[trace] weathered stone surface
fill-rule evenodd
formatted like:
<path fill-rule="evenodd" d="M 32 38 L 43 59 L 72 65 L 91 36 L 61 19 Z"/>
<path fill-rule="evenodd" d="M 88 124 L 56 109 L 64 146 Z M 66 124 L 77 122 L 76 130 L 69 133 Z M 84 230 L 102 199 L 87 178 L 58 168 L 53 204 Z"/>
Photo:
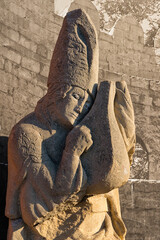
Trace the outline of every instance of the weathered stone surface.
<path fill-rule="evenodd" d="M 37 62 L 33 60 L 29 59 L 25 57 L 23 57 L 22 60 L 22 67 L 23 67 L 27 69 L 36 73 L 39 73 L 40 71 L 40 63 Z"/>
<path fill-rule="evenodd" d="M 6 215 L 9 219 L 8 240 L 13 239 L 40 239 L 77 239 L 81 240 L 92 239 L 121 240 L 125 239 L 126 229 L 121 217 L 118 188 L 128 180 L 130 165 L 134 151 L 135 141 L 135 133 L 133 108 L 127 86 L 124 81 L 112 82 L 100 82 L 97 94 L 98 72 L 98 43 L 96 31 L 89 18 L 83 10 L 79 9 L 68 13 L 64 20 L 52 57 L 48 80 L 48 90 L 45 96 L 39 101 L 35 110 L 17 123 L 12 130 L 9 138 L 8 177 L 8 182 L 6 206 Z M 40 72 L 40 65 L 33 60 L 30 62 L 28 58 L 22 57 L 22 66 L 36 73 Z M 36 91 L 35 95 L 42 95 L 40 87 L 29 83 L 28 90 L 30 94 Z"/>
<path fill-rule="evenodd" d="M 9 10 L 9 5 L 13 1 L 9 0 L 4 2 L 0 6 L 1 21 L 5 27 L 1 27 L 0 36 L 0 46 L 6 45 L 7 51 L 11 48 L 19 54 L 35 60 L 41 63 L 43 59 L 38 56 L 33 55 L 38 44 L 42 44 L 45 47 L 47 47 L 48 53 L 47 61 L 51 59 L 52 52 L 51 51 L 54 47 L 63 19 L 63 18 L 53 13 L 54 5 L 54 1 L 50 0 L 42 1 L 38 0 L 18 1 L 14 1 L 14 3 L 17 9 L 21 7 L 26 10 L 26 18 L 20 17 Z M 113 35 L 109 35 L 103 32 L 99 32 L 100 58 L 100 69 L 105 73 L 112 66 L 114 72 L 124 73 L 128 75 L 128 79 L 131 74 L 130 70 L 132 67 L 132 75 L 141 83 L 141 78 L 146 78 L 147 81 L 154 80 L 154 82 L 158 81 L 160 77 L 160 67 L 151 56 L 155 56 L 155 49 L 151 47 L 144 47 L 143 52 L 137 50 L 133 50 L 133 41 L 125 39 L 123 45 L 121 46 L 116 45 L 113 38 Z M 47 79 L 36 73 L 34 77 L 30 74 L 26 75 L 28 80 L 24 79 L 22 73 L 18 78 L 16 69 L 13 68 L 11 72 L 9 67 L 4 68 L 4 61 L 7 62 L 7 58 L 0 56 L 0 62 L 2 58 L 2 65 L 0 64 L 3 70 L 3 75 L 0 71 L 1 79 L 5 79 L 11 87 L 6 89 L 4 93 L 1 86 L 0 95 L 0 125 L 1 135 L 8 135 L 15 122 L 19 121 L 22 117 L 34 109 L 37 101 L 41 97 L 34 97 L 34 88 L 32 94 L 28 94 L 28 82 L 35 82 L 43 88 L 45 88 Z M 142 94 L 153 98 L 154 99 L 149 116 L 144 116 L 143 106 L 139 98 L 136 98 L 136 102 L 134 105 L 136 122 L 137 134 L 143 141 L 149 152 L 148 160 L 149 164 L 148 174 L 150 179 L 156 180 L 160 179 L 159 154 L 159 144 L 156 143 L 159 141 L 159 128 L 160 124 L 159 115 L 160 110 L 158 107 L 154 112 L 154 116 L 152 116 L 152 109 L 154 105 L 160 107 L 158 101 L 160 93 L 156 90 L 147 89 L 138 87 L 138 83 L 136 87 L 131 87 L 128 81 L 127 82 L 131 93 L 136 93 L 139 97 Z M 146 232 L 145 236 L 141 234 L 136 234 L 136 228 L 134 234 L 128 234 L 132 228 L 134 223 L 127 224 L 128 233 L 126 239 L 139 239 L 152 239 L 157 240 L 157 238 L 160 234 L 157 230 L 154 220 L 148 224 L 152 225 L 152 235 Z M 134 25 L 138 26 L 138 23 L 133 22 L 133 17 L 129 23 L 124 17 L 121 29 L 127 31 L 127 29 L 131 31 L 131 26 Z M 28 22 L 34 22 L 40 26 L 43 31 L 41 32 L 34 31 L 30 31 Z M 129 204 L 132 194 L 131 196 L 129 191 L 125 197 L 121 196 L 121 200 L 122 204 L 128 201 Z M 117 69 L 117 64 L 113 64 L 119 56 L 123 56 L 123 64 L 119 64 Z M 138 64 L 138 73 L 135 69 L 130 61 L 133 58 Z M 158 53 L 159 31 L 155 39 L 157 45 L 154 45 L 157 49 L 156 53 Z M 18 36 L 22 36 L 30 43 L 25 45 L 24 39 L 18 42 Z M 16 94 L 8 94 L 8 89 L 16 88 Z M 20 65 L 9 60 L 16 68 L 21 68 L 21 62 Z M 134 209 L 135 213 L 135 221 L 139 218 L 136 207 Z M 159 214 L 160 219 L 160 213 L 155 210 L 152 210 L 153 214 Z M 0 55 L 2 55 L 4 48 L 0 48 Z M 102 80 L 106 79 L 106 75 L 104 74 Z M 133 102 L 135 99 L 131 94 L 132 100 Z M 8 70 L 13 77 L 13 79 L 8 73 Z M 148 213 L 148 210 L 146 210 L 146 217 Z M 87 9 L 89 14 L 91 10 Z M 157 90 L 156 85 L 153 88 Z M 23 100 L 27 101 L 21 101 L 21 95 Z M 141 195 L 143 196 L 143 191 L 141 191 Z M 85 9 L 85 1 L 83 1 L 84 5 Z M 122 211 L 124 213 L 125 206 Z M 131 216 L 129 212 L 127 216 Z M 159 187 L 158 182 L 156 187 Z M 113 62 L 111 65 L 109 61 Z M 79 4 L 82 2 L 79 0 Z M 140 38 L 141 43 L 142 38 Z"/>
<path fill-rule="evenodd" d="M 88 193 L 92 194 L 99 193 L 107 192 L 115 188 L 119 187 L 127 181 L 129 177 L 129 173 L 130 163 L 128 157 L 128 152 L 131 152 L 131 157 L 134 150 L 134 131 L 135 133 L 134 124 L 134 117 L 131 100 L 125 84 L 119 82 L 115 83 L 101 82 L 95 102 L 91 110 L 85 118 L 81 123 L 82 126 L 85 125 L 91 129 L 93 140 L 93 146 L 87 152 L 83 154 L 82 159 L 82 165 L 83 165 L 88 177 Z M 102 112 L 102 109 L 106 109 L 107 110 Z M 118 127 L 117 122 L 120 123 Z M 118 151 L 117 149 L 122 149 Z"/>
<path fill-rule="evenodd" d="M 120 189 L 121 206 L 122 210 L 122 216 L 126 225 L 127 229 L 129 230 L 126 236 L 126 239 L 138 239 L 136 240 L 143 239 L 141 240 L 148 239 L 153 239 L 158 240 L 160 235 L 160 227 L 159 229 L 160 220 L 159 216 L 160 212 L 160 195 L 159 197 L 160 181 L 134 180 L 130 180 L 127 184 Z"/>

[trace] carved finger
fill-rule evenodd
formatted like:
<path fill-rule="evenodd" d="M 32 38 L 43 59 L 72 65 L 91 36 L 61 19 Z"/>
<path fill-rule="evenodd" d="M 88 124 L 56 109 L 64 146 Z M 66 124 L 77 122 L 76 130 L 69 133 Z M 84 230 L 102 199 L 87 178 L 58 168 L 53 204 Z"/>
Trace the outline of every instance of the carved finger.
<path fill-rule="evenodd" d="M 85 152 L 89 150 L 89 149 L 92 145 L 93 144 L 93 140 L 91 138 L 88 142 L 88 144 L 85 150 Z"/>

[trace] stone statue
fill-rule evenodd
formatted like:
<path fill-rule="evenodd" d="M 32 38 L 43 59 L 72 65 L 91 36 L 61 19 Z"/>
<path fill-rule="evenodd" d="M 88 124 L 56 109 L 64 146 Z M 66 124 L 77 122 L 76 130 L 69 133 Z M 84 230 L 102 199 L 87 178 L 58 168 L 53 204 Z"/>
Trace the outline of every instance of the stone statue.
<path fill-rule="evenodd" d="M 6 208 L 6 215 L 9 219 L 8 240 L 12 239 L 39 240 L 43 239 L 70 240 L 104 239 L 108 240 L 125 239 L 126 229 L 121 217 L 119 201 L 118 188 L 128 180 L 130 164 L 134 151 L 135 139 L 134 116 L 133 109 L 129 93 L 125 82 L 102 82 L 98 84 L 98 44 L 96 31 L 90 19 L 84 11 L 78 9 L 68 13 L 64 20 L 52 57 L 48 81 L 48 92 L 37 104 L 35 111 L 24 118 L 14 126 L 9 138 L 9 154 L 8 161 L 9 169 Z"/>

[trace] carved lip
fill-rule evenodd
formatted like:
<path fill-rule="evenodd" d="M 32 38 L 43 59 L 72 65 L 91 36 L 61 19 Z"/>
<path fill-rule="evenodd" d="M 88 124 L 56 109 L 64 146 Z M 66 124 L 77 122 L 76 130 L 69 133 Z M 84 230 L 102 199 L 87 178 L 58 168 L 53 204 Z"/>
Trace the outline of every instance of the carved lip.
<path fill-rule="evenodd" d="M 76 118 L 80 115 L 79 114 L 73 113 L 69 113 L 69 117 L 70 116 L 74 118 Z"/>

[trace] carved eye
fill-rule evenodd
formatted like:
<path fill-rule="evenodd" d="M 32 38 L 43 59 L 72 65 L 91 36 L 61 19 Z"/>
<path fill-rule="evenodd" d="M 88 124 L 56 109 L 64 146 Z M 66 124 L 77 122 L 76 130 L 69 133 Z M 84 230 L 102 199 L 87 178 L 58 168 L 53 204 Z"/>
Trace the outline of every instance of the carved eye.
<path fill-rule="evenodd" d="M 80 99 L 80 95 L 76 94 L 78 93 L 73 93 L 72 95 L 75 99 L 79 100 Z"/>

